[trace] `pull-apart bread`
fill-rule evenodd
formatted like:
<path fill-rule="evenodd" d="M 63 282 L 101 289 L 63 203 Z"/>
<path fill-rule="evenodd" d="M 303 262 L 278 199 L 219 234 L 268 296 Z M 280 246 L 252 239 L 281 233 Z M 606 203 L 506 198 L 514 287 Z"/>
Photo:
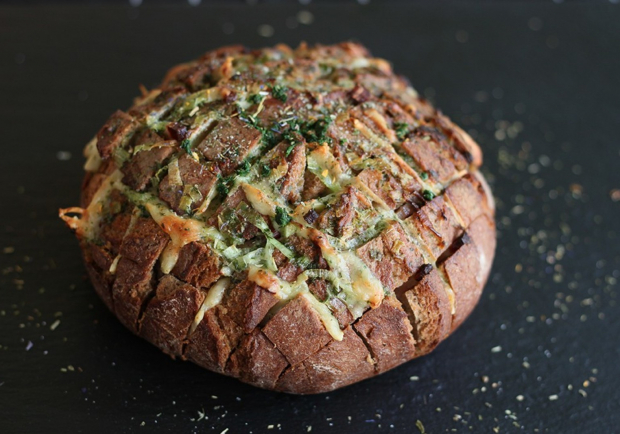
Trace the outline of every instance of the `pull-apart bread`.
<path fill-rule="evenodd" d="M 496 243 L 493 198 L 479 170 L 482 153 L 471 137 L 423 99 L 385 60 L 374 58 L 359 44 L 343 43 L 339 45 L 291 48 L 283 45 L 254 51 L 235 45 L 206 53 L 200 59 L 172 68 L 158 88 L 143 93 L 129 110 L 115 112 L 85 149 L 87 159 L 80 206 L 59 211 L 80 242 L 88 275 L 101 299 L 127 328 L 171 355 L 263 388 L 298 394 L 326 392 L 379 374 L 431 351 L 465 320 L 476 304 L 490 272 Z"/>

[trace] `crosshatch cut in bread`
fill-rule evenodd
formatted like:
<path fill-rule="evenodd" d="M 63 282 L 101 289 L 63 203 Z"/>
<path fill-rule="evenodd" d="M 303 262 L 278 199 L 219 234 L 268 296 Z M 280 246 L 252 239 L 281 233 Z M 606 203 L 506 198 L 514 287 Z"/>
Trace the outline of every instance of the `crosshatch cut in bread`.
<path fill-rule="evenodd" d="M 380 374 L 416 357 L 429 353 L 465 320 L 477 303 L 490 271 L 496 243 L 493 199 L 479 168 L 483 160 L 479 147 L 467 134 L 426 101 L 382 59 L 373 58 L 364 47 L 353 42 L 327 46 L 273 47 L 253 51 L 240 46 L 223 47 L 170 70 L 159 87 L 143 93 L 129 110 L 115 112 L 85 149 L 86 162 L 80 207 L 59 210 L 61 218 L 74 230 L 80 243 L 88 276 L 101 299 L 127 328 L 171 355 L 262 388 L 298 394 L 322 393 Z"/>

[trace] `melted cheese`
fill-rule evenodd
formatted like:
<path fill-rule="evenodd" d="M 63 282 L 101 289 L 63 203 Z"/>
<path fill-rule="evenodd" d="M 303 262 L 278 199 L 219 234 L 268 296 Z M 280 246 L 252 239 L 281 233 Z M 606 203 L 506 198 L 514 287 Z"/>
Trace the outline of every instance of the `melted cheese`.
<path fill-rule="evenodd" d="M 216 197 L 217 191 L 215 184 L 211 187 L 211 188 L 207 195 L 205 199 L 196 211 L 196 214 L 202 214 L 207 211 L 208 208 L 213 199 Z"/>
<path fill-rule="evenodd" d="M 104 180 L 99 188 L 94 195 L 88 207 L 85 209 L 78 207 L 74 207 L 60 210 L 59 217 L 64 220 L 70 228 L 75 230 L 79 239 L 93 240 L 97 237 L 101 221 L 103 217 L 103 208 L 111 192 L 119 187 L 122 174 L 119 170 L 117 170 Z M 73 216 L 69 216 L 66 214 L 77 214 L 81 217 Z"/>
<path fill-rule="evenodd" d="M 456 296 L 453 289 L 450 285 L 446 284 L 445 286 L 449 301 L 451 308 L 451 314 L 455 316 L 456 310 Z"/>
<path fill-rule="evenodd" d="M 248 279 L 273 293 L 282 300 L 290 300 L 299 295 L 306 298 L 319 316 L 326 329 L 335 340 L 341 341 L 343 338 L 343 334 L 338 322 L 330 310 L 325 304 L 318 301 L 310 291 L 307 284 L 308 274 L 304 272 L 300 274 L 295 282 L 289 283 L 279 278 L 274 272 L 251 266 L 248 272 Z"/>
<path fill-rule="evenodd" d="M 386 136 L 390 142 L 396 141 L 396 136 L 393 130 L 388 126 L 385 118 L 375 109 L 371 108 L 372 109 L 365 110 L 364 114 L 374 122 L 377 126 Z"/>
<path fill-rule="evenodd" d="M 376 134 L 365 124 L 359 120 L 354 118 L 353 123 L 354 128 L 358 131 L 371 142 L 373 147 L 377 145 L 381 148 L 387 151 L 393 150 L 390 144 L 382 138 Z M 366 152 L 373 150 L 367 146 L 362 146 Z"/>
<path fill-rule="evenodd" d="M 94 239 L 97 235 L 100 224 L 103 217 L 103 207 L 107 201 L 110 194 L 113 190 L 118 188 L 122 175 L 121 171 L 116 170 L 104 181 L 93 197 L 83 216 L 87 219 L 84 231 L 85 235 L 90 239 Z"/>
<path fill-rule="evenodd" d="M 194 93 L 188 96 L 187 97 L 179 109 L 182 115 L 189 114 L 196 108 L 202 105 L 217 101 L 223 98 L 223 88 L 215 86 L 211 88 L 205 89 Z"/>
<path fill-rule="evenodd" d="M 90 172 L 94 172 L 98 171 L 99 167 L 101 166 L 102 160 L 96 145 L 97 145 L 97 138 L 95 137 L 88 142 L 83 151 L 84 158 L 86 156 L 86 161 L 84 165 L 84 170 Z"/>
<path fill-rule="evenodd" d="M 67 208 L 59 209 L 59 216 L 72 230 L 76 231 L 76 234 L 81 235 L 81 231 L 77 231 L 82 227 L 81 217 L 77 217 L 79 216 L 83 216 L 85 209 L 78 207 L 71 207 Z M 73 216 L 69 214 L 76 214 L 77 216 Z"/>
<path fill-rule="evenodd" d="M 160 199 L 148 193 L 141 193 L 134 191 L 123 185 L 119 185 L 119 189 L 125 194 L 130 201 L 137 205 L 145 206 L 157 224 L 168 233 L 168 231 L 177 232 L 176 236 L 182 239 L 188 239 L 193 237 L 198 230 L 200 233 L 200 239 L 207 239 L 213 242 L 212 247 L 220 254 L 229 246 L 225 244 L 223 235 L 215 228 L 207 224 L 200 220 L 181 217 L 169 208 L 167 204 Z M 169 229 L 167 230 L 163 227 L 163 223 L 167 223 Z M 178 232 L 180 231 L 186 232 L 185 234 Z"/>
<path fill-rule="evenodd" d="M 349 268 L 349 273 L 351 280 L 352 292 L 356 301 L 360 301 L 367 302 L 373 308 L 379 307 L 385 295 L 382 283 L 378 280 L 362 260 L 351 251 L 341 253 Z"/>
<path fill-rule="evenodd" d="M 308 170 L 318 177 L 330 190 L 335 191 L 339 190 L 349 177 L 344 174 L 338 161 L 332 154 L 326 144 L 318 147 L 307 155 L 307 164 Z"/>
<path fill-rule="evenodd" d="M 202 239 L 203 233 L 204 225 L 195 220 L 185 219 L 168 210 L 164 210 L 159 206 L 147 202 L 145 206 L 153 218 L 158 224 L 170 237 L 170 241 L 163 252 L 161 258 L 161 269 L 163 273 L 168 274 L 177 262 L 181 248 L 187 244 Z"/>
<path fill-rule="evenodd" d="M 116 256 L 111 265 L 108 271 L 112 274 L 115 274 L 116 272 L 117 266 L 121 258 L 121 256 L 120 254 Z"/>
<path fill-rule="evenodd" d="M 311 293 L 307 292 L 300 295 L 308 300 L 319 316 L 323 324 L 328 332 L 334 339 L 338 341 L 342 341 L 344 335 L 337 320 L 333 315 L 329 308 L 325 304 L 318 301 Z"/>
<path fill-rule="evenodd" d="M 391 208 L 387 205 L 383 199 L 374 193 L 365 183 L 361 182 L 359 178 L 356 177 L 351 184 L 359 190 L 366 196 L 371 199 L 376 210 L 381 216 L 386 217 L 392 217 L 393 212 Z"/>
<path fill-rule="evenodd" d="M 324 234 L 314 229 L 309 229 L 310 235 L 312 239 L 321 249 L 322 255 L 329 265 L 332 270 L 337 274 L 337 281 L 338 285 L 344 294 L 344 300 L 355 318 L 359 318 L 363 313 L 368 304 L 372 307 L 378 307 L 382 302 L 384 295 L 383 285 L 381 283 L 361 260 L 352 252 L 338 252 L 330 243 L 328 237 Z"/>
<path fill-rule="evenodd" d="M 241 187 L 245 194 L 247 199 L 255 210 L 261 214 L 269 216 L 275 216 L 277 203 L 266 195 L 263 191 L 247 183 L 241 183 Z"/>
<path fill-rule="evenodd" d="M 248 268 L 248 280 L 255 283 L 260 286 L 277 295 L 281 298 L 286 298 L 282 296 L 284 293 L 282 290 L 283 284 L 284 282 L 276 276 L 274 272 L 270 270 L 266 270 L 253 265 Z"/>
<path fill-rule="evenodd" d="M 356 58 L 352 60 L 348 63 L 348 65 L 345 64 L 344 66 L 349 68 L 350 69 L 354 69 L 363 68 L 367 67 L 371 65 L 371 60 L 365 57 L 359 57 L 361 58 Z"/>
<path fill-rule="evenodd" d="M 206 311 L 210 310 L 221 302 L 225 290 L 229 287 L 231 280 L 230 278 L 225 277 L 218 280 L 209 290 L 207 295 L 195 317 L 189 331 L 189 335 L 194 331 L 203 319 Z"/>
<path fill-rule="evenodd" d="M 276 167 L 272 169 L 270 174 L 267 178 L 272 179 L 278 180 L 287 174 L 287 173 L 289 169 L 289 164 L 285 161 L 284 161 Z"/>

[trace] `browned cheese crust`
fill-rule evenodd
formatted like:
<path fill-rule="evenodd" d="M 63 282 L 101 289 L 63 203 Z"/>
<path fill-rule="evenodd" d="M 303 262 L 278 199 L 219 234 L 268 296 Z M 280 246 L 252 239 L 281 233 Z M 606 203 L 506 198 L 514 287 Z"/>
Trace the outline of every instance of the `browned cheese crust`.
<path fill-rule="evenodd" d="M 364 47 L 350 42 L 329 46 L 277 47 L 253 50 L 238 46 L 221 48 L 169 71 L 160 87 L 143 93 L 129 110 L 115 112 L 84 151 L 87 160 L 80 207 L 61 209 L 61 216 L 77 234 L 90 280 L 101 299 L 127 328 L 171 355 L 266 389 L 301 394 L 326 392 L 377 375 L 431 351 L 463 322 L 475 307 L 490 273 L 496 242 L 493 197 L 479 169 L 483 154 L 470 136 L 418 95 L 405 79 L 394 74 L 386 61 L 371 57 Z"/>

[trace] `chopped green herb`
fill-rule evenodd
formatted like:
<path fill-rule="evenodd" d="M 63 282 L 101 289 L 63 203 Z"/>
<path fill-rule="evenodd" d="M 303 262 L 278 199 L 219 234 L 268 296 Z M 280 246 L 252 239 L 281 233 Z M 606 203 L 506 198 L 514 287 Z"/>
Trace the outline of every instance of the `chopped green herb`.
<path fill-rule="evenodd" d="M 267 129 L 262 129 L 260 130 L 262 134 L 262 141 L 265 146 L 269 149 L 276 145 L 278 143 L 279 139 L 278 135 L 273 129 L 265 128 Z"/>
<path fill-rule="evenodd" d="M 263 98 L 260 94 L 254 94 L 249 96 L 248 101 L 249 101 L 254 104 L 259 104 Z"/>
<path fill-rule="evenodd" d="M 428 190 L 424 190 L 422 194 L 425 199 L 429 201 L 431 201 L 435 196 L 435 195 L 432 191 Z"/>
<path fill-rule="evenodd" d="M 275 85 L 271 88 L 272 94 L 273 96 L 283 102 L 287 102 L 287 94 L 288 88 L 285 86 L 279 85 Z"/>
<path fill-rule="evenodd" d="M 401 140 L 405 138 L 409 131 L 409 125 L 405 123 L 396 122 L 394 125 L 395 130 L 397 138 Z"/>
<path fill-rule="evenodd" d="M 316 124 L 314 128 L 319 143 L 322 143 L 328 140 L 326 135 L 328 130 L 331 123 L 331 118 L 327 118 L 327 120 L 323 119 L 316 122 Z"/>
<path fill-rule="evenodd" d="M 331 139 L 327 135 L 328 130 L 330 125 L 332 121 L 330 117 L 319 119 L 311 123 L 305 124 L 300 130 L 308 142 L 316 142 L 318 143 L 331 142 Z"/>
<path fill-rule="evenodd" d="M 263 177 L 267 177 L 270 176 L 271 172 L 271 168 L 266 164 L 262 164 L 261 167 L 261 174 Z"/>
<path fill-rule="evenodd" d="M 237 107 L 237 111 L 239 115 L 239 118 L 253 127 L 261 131 L 261 127 L 259 126 L 255 117 L 243 109 L 241 106 L 237 104 L 236 107 Z"/>
<path fill-rule="evenodd" d="M 297 143 L 295 142 L 291 143 L 291 145 L 290 143 L 285 152 L 286 157 L 288 157 L 296 146 L 297 146 Z"/>
<path fill-rule="evenodd" d="M 313 142 L 322 143 L 327 142 L 331 143 L 331 138 L 327 136 L 327 133 L 332 120 L 328 115 L 324 117 L 313 121 L 307 121 L 296 119 L 292 119 L 287 121 L 289 129 L 285 134 L 285 138 L 292 142 L 296 138 L 291 132 L 296 132 L 300 134 L 309 142 Z"/>
<path fill-rule="evenodd" d="M 341 146 L 347 143 L 347 140 L 343 138 L 341 138 L 339 142 Z"/>
<path fill-rule="evenodd" d="M 140 216 L 143 217 L 149 217 L 151 216 L 149 212 L 146 207 L 142 204 L 137 204 L 139 205 L 136 205 L 140 211 Z"/>
<path fill-rule="evenodd" d="M 218 182 L 216 189 L 219 195 L 223 196 L 227 196 L 229 192 L 229 189 L 227 185 L 222 182 Z"/>
<path fill-rule="evenodd" d="M 275 220 L 277 224 L 281 226 L 285 226 L 290 222 L 292 218 L 291 217 L 285 209 L 280 207 L 276 207 L 276 211 Z"/>
<path fill-rule="evenodd" d="M 239 167 L 237 170 L 237 175 L 241 176 L 245 176 L 249 174 L 251 167 L 250 162 L 247 160 L 245 160 Z"/>
<path fill-rule="evenodd" d="M 216 186 L 216 190 L 219 195 L 226 197 L 230 191 L 230 188 L 234 178 L 231 176 L 224 178 L 220 177 Z"/>
<path fill-rule="evenodd" d="M 425 181 L 428 180 L 429 176 L 427 172 L 422 172 L 420 175 L 421 179 Z"/>
<path fill-rule="evenodd" d="M 185 150 L 187 154 L 191 154 L 191 143 L 189 139 L 186 139 L 182 141 L 180 147 L 184 150 Z"/>
<path fill-rule="evenodd" d="M 301 132 L 304 121 L 301 120 L 296 117 L 295 118 L 289 119 L 285 123 L 289 126 L 290 130 L 294 131 Z"/>

